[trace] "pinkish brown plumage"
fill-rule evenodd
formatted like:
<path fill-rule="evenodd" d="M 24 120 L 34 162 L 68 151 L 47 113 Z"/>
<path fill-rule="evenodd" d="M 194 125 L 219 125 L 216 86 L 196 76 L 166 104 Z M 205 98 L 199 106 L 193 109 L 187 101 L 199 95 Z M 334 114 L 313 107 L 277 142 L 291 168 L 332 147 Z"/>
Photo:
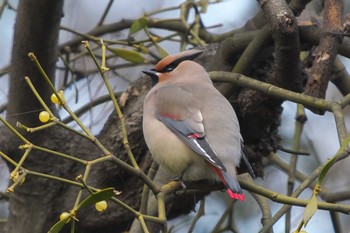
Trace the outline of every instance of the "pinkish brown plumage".
<path fill-rule="evenodd" d="M 241 138 L 238 121 L 235 112 L 230 104 L 213 85 L 208 74 L 202 66 L 192 60 L 202 52 L 198 50 L 191 50 L 168 56 L 157 63 L 154 69 L 144 72 L 152 78 L 154 85 L 145 98 L 144 105 L 143 129 L 146 142 L 155 160 L 168 171 L 186 181 L 205 179 L 222 182 L 228 189 L 228 193 L 231 198 L 245 200 L 242 190 L 237 180 L 236 167 L 240 164 L 241 154 Z"/>

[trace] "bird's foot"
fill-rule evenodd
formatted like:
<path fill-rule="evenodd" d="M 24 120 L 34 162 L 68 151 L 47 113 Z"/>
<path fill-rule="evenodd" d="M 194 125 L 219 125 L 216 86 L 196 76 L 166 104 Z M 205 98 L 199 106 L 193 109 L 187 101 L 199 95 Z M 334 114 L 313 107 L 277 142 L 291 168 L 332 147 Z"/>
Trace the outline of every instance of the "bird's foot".
<path fill-rule="evenodd" d="M 186 191 L 187 188 L 182 178 L 182 175 L 175 177 L 171 180 L 179 182 L 183 190 Z"/>

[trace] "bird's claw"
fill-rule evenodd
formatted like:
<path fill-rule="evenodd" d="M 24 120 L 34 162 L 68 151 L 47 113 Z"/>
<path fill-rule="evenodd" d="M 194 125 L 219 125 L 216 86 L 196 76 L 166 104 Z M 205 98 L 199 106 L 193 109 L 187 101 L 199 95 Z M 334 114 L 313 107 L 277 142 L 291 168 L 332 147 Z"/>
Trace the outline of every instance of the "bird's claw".
<path fill-rule="evenodd" d="M 175 177 L 171 180 L 179 182 L 183 190 L 186 191 L 187 188 L 182 178 L 182 176 L 179 176 Z"/>

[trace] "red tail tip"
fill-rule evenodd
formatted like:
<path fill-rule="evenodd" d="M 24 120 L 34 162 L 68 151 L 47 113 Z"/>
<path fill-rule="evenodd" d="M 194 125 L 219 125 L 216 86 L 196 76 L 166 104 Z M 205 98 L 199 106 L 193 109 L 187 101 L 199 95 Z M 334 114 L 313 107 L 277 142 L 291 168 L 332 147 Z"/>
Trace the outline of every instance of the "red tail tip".
<path fill-rule="evenodd" d="M 230 198 L 235 199 L 241 200 L 243 203 L 245 200 L 244 194 L 241 194 L 235 193 L 229 189 L 227 189 L 228 195 L 229 193 Z"/>

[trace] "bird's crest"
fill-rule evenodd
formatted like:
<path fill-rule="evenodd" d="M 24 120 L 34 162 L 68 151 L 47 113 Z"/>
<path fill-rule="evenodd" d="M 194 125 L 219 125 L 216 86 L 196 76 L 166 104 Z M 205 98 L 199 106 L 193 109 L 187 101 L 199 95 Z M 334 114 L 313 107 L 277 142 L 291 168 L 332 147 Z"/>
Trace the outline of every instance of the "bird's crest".
<path fill-rule="evenodd" d="M 194 50 L 189 50 L 178 53 L 179 54 L 170 55 L 164 58 L 158 62 L 155 66 L 155 70 L 158 72 L 163 73 L 170 72 L 176 68 L 182 61 L 188 60 L 192 60 L 198 57 L 203 51 L 202 50 L 198 50 L 192 49 Z"/>

